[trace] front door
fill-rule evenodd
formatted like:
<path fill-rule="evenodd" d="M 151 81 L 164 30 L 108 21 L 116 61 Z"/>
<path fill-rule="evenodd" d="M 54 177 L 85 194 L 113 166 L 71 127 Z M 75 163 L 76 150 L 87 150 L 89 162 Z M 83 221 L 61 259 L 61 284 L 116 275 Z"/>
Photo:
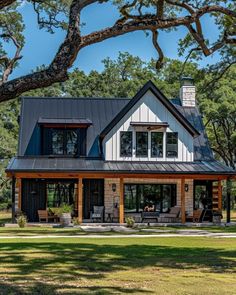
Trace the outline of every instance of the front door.
<path fill-rule="evenodd" d="M 21 209 L 23 213 L 27 216 L 27 220 L 30 222 L 38 222 L 38 210 L 45 210 L 46 208 L 46 185 L 45 181 L 38 179 L 23 179 L 22 182 L 22 202 Z"/>
<path fill-rule="evenodd" d="M 86 219 L 90 219 L 90 214 L 93 210 L 93 206 L 104 206 L 104 179 L 84 179 L 83 182 L 83 218 Z"/>

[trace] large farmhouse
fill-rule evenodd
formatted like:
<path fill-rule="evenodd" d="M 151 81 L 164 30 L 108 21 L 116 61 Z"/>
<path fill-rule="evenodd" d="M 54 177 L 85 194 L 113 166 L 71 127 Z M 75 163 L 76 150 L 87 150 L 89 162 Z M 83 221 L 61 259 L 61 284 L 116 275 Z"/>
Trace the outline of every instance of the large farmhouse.
<path fill-rule="evenodd" d="M 44 98 L 28 97 L 22 98 L 18 153 L 11 161 L 6 171 L 13 181 L 13 214 L 18 210 L 23 211 L 30 222 L 37 222 L 39 218 L 38 210 L 47 210 L 65 203 L 73 205 L 73 214 L 81 222 L 91 222 L 94 210 L 102 209 L 101 222 L 111 222 L 124 223 L 126 216 L 132 216 L 138 222 L 153 219 L 158 222 L 210 221 L 214 212 L 222 209 L 222 181 L 234 175 L 234 171 L 214 159 L 204 128 L 203 121 L 195 102 L 195 87 L 190 79 L 183 79 L 179 98 L 170 100 L 150 81 L 131 99 L 117 98 Z"/>

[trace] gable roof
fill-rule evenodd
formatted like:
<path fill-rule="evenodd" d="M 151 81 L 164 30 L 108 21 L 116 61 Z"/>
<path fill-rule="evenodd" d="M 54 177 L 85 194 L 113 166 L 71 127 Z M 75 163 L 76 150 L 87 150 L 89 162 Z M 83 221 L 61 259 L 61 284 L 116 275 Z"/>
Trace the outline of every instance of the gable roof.
<path fill-rule="evenodd" d="M 153 94 L 154 94 L 156 98 L 160 100 L 161 102 L 168 110 L 182 125 L 193 137 L 196 137 L 200 135 L 200 134 L 195 128 L 178 110 L 162 92 L 154 85 L 152 81 L 148 81 L 138 92 L 129 102 L 114 118 L 102 131 L 99 136 L 103 139 L 128 112 L 144 95 L 149 89 Z"/>

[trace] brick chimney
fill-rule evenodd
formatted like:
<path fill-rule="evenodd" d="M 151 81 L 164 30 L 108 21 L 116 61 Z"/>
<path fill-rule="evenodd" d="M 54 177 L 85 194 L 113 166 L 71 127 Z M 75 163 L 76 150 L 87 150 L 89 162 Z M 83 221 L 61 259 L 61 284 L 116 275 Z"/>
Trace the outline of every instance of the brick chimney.
<path fill-rule="evenodd" d="M 190 77 L 182 77 L 181 79 L 180 98 L 183 107 L 195 107 L 196 105 L 196 90 L 195 88 L 193 79 Z"/>

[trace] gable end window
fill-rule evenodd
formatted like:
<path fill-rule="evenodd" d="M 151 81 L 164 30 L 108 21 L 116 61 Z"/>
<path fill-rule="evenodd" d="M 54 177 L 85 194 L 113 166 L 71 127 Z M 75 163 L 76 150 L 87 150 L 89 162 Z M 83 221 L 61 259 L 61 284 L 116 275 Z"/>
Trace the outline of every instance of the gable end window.
<path fill-rule="evenodd" d="M 151 157 L 163 157 L 163 132 L 151 132 Z"/>
<path fill-rule="evenodd" d="M 136 132 L 136 156 L 139 157 L 148 157 L 148 132 Z"/>
<path fill-rule="evenodd" d="M 120 134 L 120 156 L 123 157 L 132 157 L 132 132 L 130 131 L 121 131 Z"/>
<path fill-rule="evenodd" d="M 178 133 L 176 132 L 167 132 L 166 135 L 166 157 L 171 158 L 178 157 Z"/>

